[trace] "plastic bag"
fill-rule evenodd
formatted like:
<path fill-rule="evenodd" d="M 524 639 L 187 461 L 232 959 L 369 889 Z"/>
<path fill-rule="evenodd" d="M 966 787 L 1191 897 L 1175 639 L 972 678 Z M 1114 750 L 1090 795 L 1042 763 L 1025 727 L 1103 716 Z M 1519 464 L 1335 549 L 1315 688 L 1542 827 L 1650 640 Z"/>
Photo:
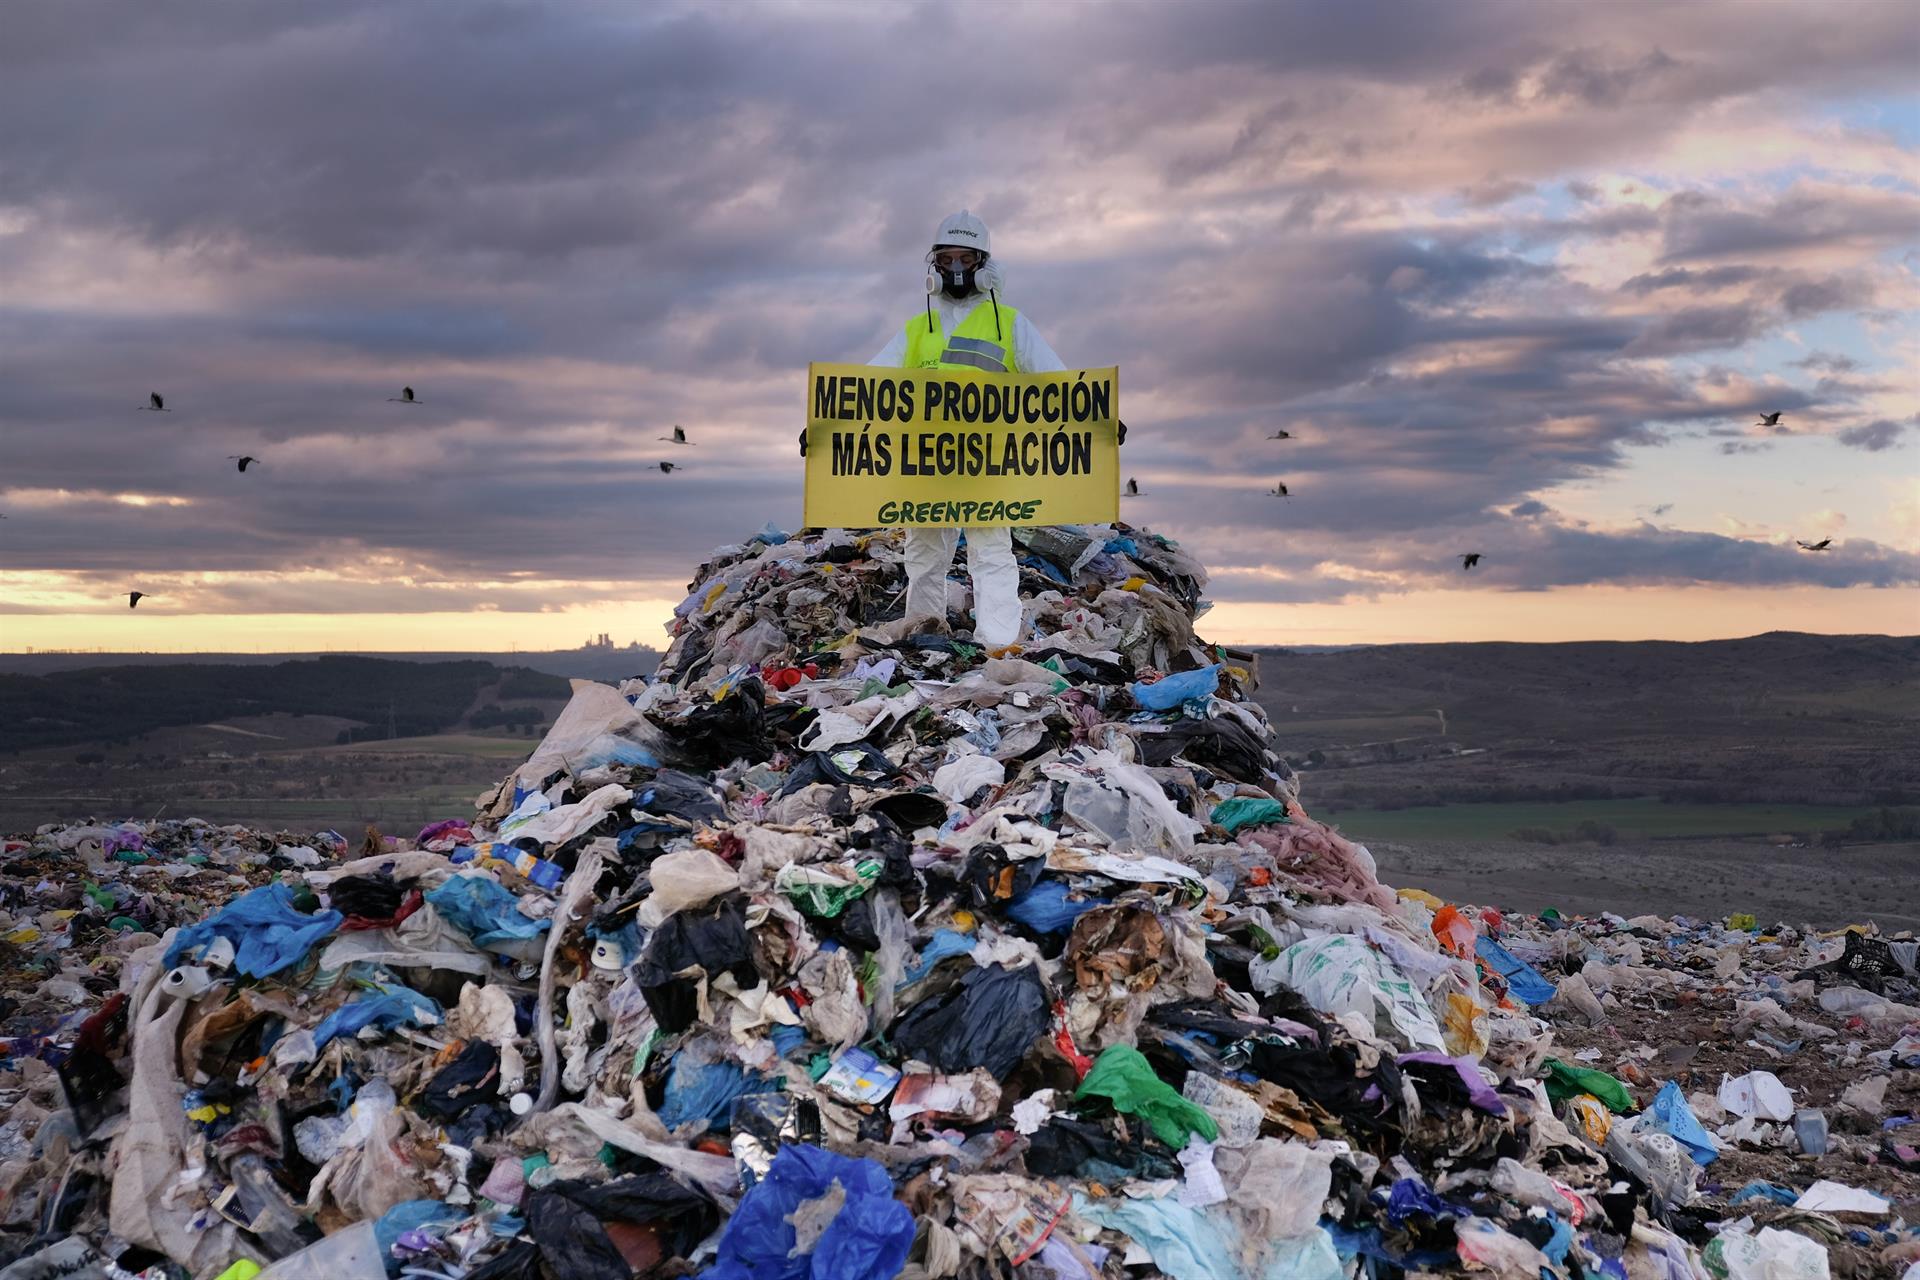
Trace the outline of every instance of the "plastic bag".
<path fill-rule="evenodd" d="M 893 1196 L 893 1185 L 884 1168 L 874 1161 L 841 1156 L 812 1145 L 792 1143 L 779 1148 L 765 1177 L 748 1190 L 721 1235 L 715 1267 L 704 1273 L 706 1280 L 893 1280 L 905 1263 L 914 1238 L 913 1214 Z"/>
<path fill-rule="evenodd" d="M 683 909 L 702 906 L 740 887 L 740 874 L 722 859 L 706 849 L 694 848 L 664 854 L 654 860 L 647 872 L 653 891 L 641 909 L 641 923 L 655 927 L 668 916 Z"/>
<path fill-rule="evenodd" d="M 1733 1116 L 1771 1122 L 1784 1122 L 1792 1119 L 1795 1109 L 1791 1091 L 1772 1072 L 1754 1071 L 1738 1078 L 1724 1076 L 1718 1091 L 1718 1102 Z"/>
<path fill-rule="evenodd" d="M 933 786 L 940 795 L 955 803 L 961 803 L 984 787 L 997 787 L 1006 781 L 1005 765 L 989 756 L 970 754 L 961 756 L 940 767 L 933 775 Z"/>
<path fill-rule="evenodd" d="M 1530 966 L 1490 938 L 1482 936 L 1475 941 L 1476 952 L 1481 961 L 1503 978 L 1509 991 L 1513 996 L 1529 1005 L 1540 1005 L 1552 1000 L 1556 987 Z"/>
<path fill-rule="evenodd" d="M 1142 1054 L 1132 1046 L 1115 1044 L 1103 1050 L 1074 1094 L 1076 1102 L 1091 1098 L 1102 1099 L 1116 1111 L 1144 1118 L 1161 1141 L 1177 1151 L 1185 1146 L 1189 1137 L 1196 1133 L 1209 1143 L 1219 1137 L 1219 1128 L 1211 1116 L 1160 1079 Z"/>
<path fill-rule="evenodd" d="M 161 968 L 170 970 L 220 937 L 231 941 L 235 948 L 233 969 L 245 977 L 264 978 L 300 962 L 315 943 L 337 929 L 345 917 L 338 911 L 326 910 L 305 914 L 295 909 L 295 893 L 285 884 L 273 883 L 241 895 L 203 921 L 180 930 L 165 953 Z"/>
<path fill-rule="evenodd" d="M 1244 827 L 1284 823 L 1287 817 L 1285 806 L 1278 801 L 1267 797 L 1234 796 L 1213 807 L 1210 820 L 1231 834 L 1236 834 Z"/>
<path fill-rule="evenodd" d="M 1216 664 L 1193 671 L 1169 675 L 1151 684 L 1136 682 L 1128 687 L 1136 703 L 1143 708 L 1152 711 L 1169 711 L 1193 699 L 1210 697 L 1217 691 L 1220 667 Z"/>
<path fill-rule="evenodd" d="M 518 910 L 518 897 L 488 876 L 477 871 L 457 874 L 426 894 L 426 899 L 444 919 L 466 933 L 478 947 L 486 949 L 527 942 L 546 932 L 551 921 L 530 919 Z"/>
<path fill-rule="evenodd" d="M 1299 993 L 1316 1011 L 1329 1014 L 1357 1013 L 1373 1022 L 1378 1029 L 1412 1048 L 1444 1049 L 1444 1037 L 1428 1004 L 1390 960 L 1371 950 L 1361 939 L 1343 933 L 1311 937 L 1286 948 L 1275 962 L 1254 976 L 1256 987 L 1267 994 L 1283 984 Z"/>
<path fill-rule="evenodd" d="M 1042 880 L 1015 898 L 1006 909 L 1005 915 L 1037 933 L 1050 935 L 1066 932 L 1081 914 L 1106 904 L 1099 898 L 1074 898 L 1067 884 L 1058 880 Z"/>
<path fill-rule="evenodd" d="M 1714 1238 L 1704 1251 L 1704 1261 L 1710 1275 L 1728 1280 L 1829 1280 L 1830 1270 L 1826 1249 L 1813 1240 L 1793 1232 L 1764 1227 L 1758 1233 L 1727 1231 Z"/>
<path fill-rule="evenodd" d="M 1623 1114 L 1633 1110 L 1635 1105 L 1632 1095 L 1620 1081 L 1606 1072 L 1574 1065 L 1549 1057 L 1542 1064 L 1547 1074 L 1545 1086 L 1550 1101 L 1555 1103 L 1584 1094 L 1595 1096 L 1614 1112 Z"/>
<path fill-rule="evenodd" d="M 900 1054 L 917 1058 L 944 1072 L 957 1073 L 984 1066 L 996 1079 L 1004 1079 L 1051 1024 L 1051 1002 L 1039 971 L 1030 965 L 1015 969 L 995 965 L 971 969 L 957 986 L 926 999 L 908 1009 L 895 1028 L 891 1040 Z"/>
<path fill-rule="evenodd" d="M 742 900 L 734 894 L 708 907 L 681 911 L 667 918 L 651 935 L 633 976 L 662 1031 L 674 1035 L 693 1023 L 698 1013 L 698 982 L 695 978 L 678 976 L 684 970 L 697 967 L 709 980 L 729 971 L 742 991 L 752 989 L 760 980 L 751 960 L 751 944 L 746 930 Z"/>

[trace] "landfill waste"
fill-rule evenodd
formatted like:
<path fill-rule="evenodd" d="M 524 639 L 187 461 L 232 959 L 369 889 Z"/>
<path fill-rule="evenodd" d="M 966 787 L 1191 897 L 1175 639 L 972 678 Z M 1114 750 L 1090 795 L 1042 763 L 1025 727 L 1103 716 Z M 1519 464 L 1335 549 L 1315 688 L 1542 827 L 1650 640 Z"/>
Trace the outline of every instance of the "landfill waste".
<path fill-rule="evenodd" d="M 1920 1264 L 1920 996 L 1913 940 L 1757 921 L 1516 913 L 1381 884 L 1368 849 L 1311 817 L 1256 701 L 1257 661 L 1196 637 L 1205 569 L 1168 538 L 1120 525 L 1016 530 L 1026 615 L 1019 644 L 990 653 L 953 617 L 906 619 L 898 533 L 767 530 L 698 567 L 656 675 L 614 686 L 582 682 L 538 748 L 474 806 L 408 837 L 274 832 L 177 820 L 50 825 L 0 843 L 0 1277 L 534 1280 L 696 1276 L 825 1280 L 1214 1280 L 1462 1275 L 1665 1278 L 1895 1275 Z"/>

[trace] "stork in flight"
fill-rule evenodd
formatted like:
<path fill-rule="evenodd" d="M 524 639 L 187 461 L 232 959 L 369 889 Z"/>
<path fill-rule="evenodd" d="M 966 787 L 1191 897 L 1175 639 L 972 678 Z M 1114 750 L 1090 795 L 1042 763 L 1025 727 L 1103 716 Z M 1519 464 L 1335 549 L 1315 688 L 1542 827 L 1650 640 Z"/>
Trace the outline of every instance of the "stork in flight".
<path fill-rule="evenodd" d="M 1141 491 L 1137 479 L 1129 478 L 1126 483 L 1125 492 L 1126 496 L 1141 496 Z"/>
<path fill-rule="evenodd" d="M 1275 496 L 1285 498 L 1290 497 L 1290 491 L 1287 485 L 1283 482 L 1278 482 L 1273 489 L 1267 491 L 1268 496 Z"/>
<path fill-rule="evenodd" d="M 1802 540 L 1796 540 L 1797 545 L 1802 551 L 1817 552 L 1822 552 L 1830 549 L 1832 538 L 1828 537 L 1812 543 Z"/>
<path fill-rule="evenodd" d="M 145 593 L 137 590 L 129 591 L 128 598 L 128 607 L 131 609 L 135 608 L 142 599 L 148 597 L 150 593 Z"/>
<path fill-rule="evenodd" d="M 1470 571 L 1482 560 L 1482 553 L 1462 553 L 1461 558 L 1463 570 Z"/>
<path fill-rule="evenodd" d="M 1284 429 L 1279 429 L 1273 434 L 1267 437 L 1268 440 L 1285 440 L 1293 438 L 1291 433 Z"/>
<path fill-rule="evenodd" d="M 1780 419 L 1784 416 L 1782 412 L 1777 411 L 1761 415 L 1755 425 L 1772 427 L 1780 425 Z"/>
<path fill-rule="evenodd" d="M 672 427 L 672 436 L 657 438 L 663 441 L 679 445 L 687 445 L 691 443 L 687 438 L 684 428 L 677 424 Z"/>
<path fill-rule="evenodd" d="M 388 398 L 389 402 L 397 402 L 409 404 L 423 403 L 416 399 L 415 390 L 410 386 L 404 386 L 400 396 Z"/>
<path fill-rule="evenodd" d="M 669 461 L 662 461 L 657 464 L 658 468 L 662 473 L 669 474 L 678 469 L 685 469 L 683 464 L 676 463 Z"/>
<path fill-rule="evenodd" d="M 161 394 L 157 392 L 150 392 L 149 403 L 141 408 L 147 411 L 169 411 Z"/>
<path fill-rule="evenodd" d="M 237 461 L 237 470 L 241 473 L 245 473 L 249 465 L 259 463 L 260 459 L 250 455 L 227 455 L 228 459 Z"/>

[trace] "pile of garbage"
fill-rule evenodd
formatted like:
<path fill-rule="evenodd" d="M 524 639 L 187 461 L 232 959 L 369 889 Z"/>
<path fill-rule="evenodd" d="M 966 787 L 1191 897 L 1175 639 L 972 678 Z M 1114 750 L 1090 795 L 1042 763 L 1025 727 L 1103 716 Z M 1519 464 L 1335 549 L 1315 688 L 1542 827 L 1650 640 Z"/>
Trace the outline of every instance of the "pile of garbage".
<path fill-rule="evenodd" d="M 1019 530 L 1027 640 L 989 653 L 952 617 L 906 619 L 898 535 L 766 530 L 699 567 L 657 674 L 615 687 L 584 682 L 534 753 L 475 808 L 407 838 L 274 835 L 181 822 L 50 827 L 1 846 L 0 1280 L 59 1276 L 511 1280 L 705 1276 L 721 1279 L 1327 1280 L 1408 1275 L 1714 1278 L 1920 1274 L 1920 1161 L 1908 1136 L 1920 1050 L 1913 943 L 1730 921 L 1518 916 L 1382 886 L 1368 851 L 1310 817 L 1256 702 L 1257 662 L 1195 637 L 1205 570 L 1169 539 L 1119 525 Z"/>

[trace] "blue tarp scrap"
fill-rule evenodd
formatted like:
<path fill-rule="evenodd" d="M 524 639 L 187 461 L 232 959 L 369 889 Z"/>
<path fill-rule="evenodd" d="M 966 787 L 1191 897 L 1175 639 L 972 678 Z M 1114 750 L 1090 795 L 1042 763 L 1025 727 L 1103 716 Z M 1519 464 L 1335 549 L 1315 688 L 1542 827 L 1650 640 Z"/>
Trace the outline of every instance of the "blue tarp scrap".
<path fill-rule="evenodd" d="M 382 984 L 328 1014 L 313 1030 L 316 1053 L 337 1037 L 355 1035 L 370 1025 L 387 1031 L 400 1025 L 435 1026 L 443 1021 L 441 1006 L 435 1001 L 405 986 Z"/>
<path fill-rule="evenodd" d="M 519 912 L 515 895 L 483 873 L 455 875 L 438 887 L 427 892 L 424 899 L 447 921 L 468 934 L 476 945 L 483 947 L 502 942 L 519 941 L 538 936 L 550 927 L 550 920 L 533 920 Z"/>
<path fill-rule="evenodd" d="M 169 970 L 221 937 L 235 944 L 234 970 L 245 977 L 262 978 L 299 963 L 314 944 L 336 930 L 344 918 L 339 911 L 325 910 L 308 915 L 295 910 L 292 889 L 276 882 L 245 893 L 199 923 L 181 929 L 163 957 L 163 966 Z"/>
<path fill-rule="evenodd" d="M 1529 1005 L 1539 1005 L 1551 1000 L 1558 989 L 1528 964 L 1488 937 L 1481 936 L 1476 939 L 1476 950 L 1481 961 L 1505 980 L 1509 991 L 1514 997 Z"/>

